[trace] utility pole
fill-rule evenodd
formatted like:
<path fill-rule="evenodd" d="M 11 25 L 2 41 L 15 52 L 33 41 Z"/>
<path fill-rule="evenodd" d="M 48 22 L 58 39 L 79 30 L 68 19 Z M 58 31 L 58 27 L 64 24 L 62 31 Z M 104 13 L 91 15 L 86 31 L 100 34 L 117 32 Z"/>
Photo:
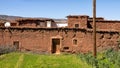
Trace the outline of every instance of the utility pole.
<path fill-rule="evenodd" d="M 93 55 L 96 59 L 97 54 L 96 43 L 96 0 L 93 0 Z"/>

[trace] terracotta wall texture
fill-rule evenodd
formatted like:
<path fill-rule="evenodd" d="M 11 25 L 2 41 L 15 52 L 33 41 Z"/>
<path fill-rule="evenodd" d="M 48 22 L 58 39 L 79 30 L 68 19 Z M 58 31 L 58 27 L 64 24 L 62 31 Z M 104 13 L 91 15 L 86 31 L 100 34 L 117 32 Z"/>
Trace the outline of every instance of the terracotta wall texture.
<path fill-rule="evenodd" d="M 92 26 L 93 23 L 92 20 L 93 19 L 86 15 L 79 16 L 81 15 L 78 16 L 74 15 L 70 16 L 72 15 L 68 16 L 67 15 L 68 21 L 68 27 L 71 28 L 75 28 L 75 24 L 79 24 L 79 28 L 81 28 L 92 29 L 93 28 L 93 24 Z M 102 18 L 98 17 L 97 19 L 96 17 L 96 23 L 97 29 L 111 30 L 119 30 L 120 32 L 120 25 L 119 27 L 120 21 L 116 20 L 104 20 L 104 18 Z M 87 26 L 91 26 L 91 28 L 90 27 Z"/>
<path fill-rule="evenodd" d="M 92 40 L 93 40 L 92 35 L 92 30 L 81 29 L 65 28 L 41 28 L 43 29 L 39 28 L 40 29 L 32 28 L 33 29 L 29 28 L 4 28 L 0 29 L 0 45 L 13 45 L 14 42 L 17 41 L 19 42 L 19 49 L 25 51 L 23 50 L 32 51 L 50 53 L 51 53 L 52 49 L 52 44 L 53 46 L 52 39 L 56 38 L 61 39 L 60 51 L 63 52 L 77 53 L 81 53 L 92 52 L 93 45 Z M 104 50 L 108 48 L 116 48 L 117 44 L 118 46 L 117 41 L 120 39 L 119 32 L 113 31 L 97 31 L 97 47 L 98 51 Z M 74 39 L 77 40 L 77 44 L 74 44 L 73 41 Z"/>
<path fill-rule="evenodd" d="M 83 16 L 67 16 L 68 18 L 68 27 L 64 28 L 60 28 L 54 27 L 49 28 L 45 27 L 43 28 L 35 26 L 33 27 L 23 27 L 16 25 L 18 26 L 6 27 L 0 27 L 0 45 L 9 45 L 13 46 L 16 45 L 18 46 L 18 50 L 23 51 L 33 51 L 43 53 L 58 53 L 62 52 L 79 53 L 83 53 L 92 52 L 93 48 L 93 41 L 92 18 L 89 18 L 89 16 L 81 15 Z M 118 47 L 118 41 L 120 38 L 120 34 L 119 36 L 120 29 L 119 27 L 120 21 L 111 21 L 105 20 L 102 18 L 98 18 L 96 19 L 97 27 L 97 32 L 96 30 L 97 36 L 97 50 L 100 51 L 105 50 L 109 48 L 113 48 L 117 49 Z M 28 25 L 28 22 L 27 23 Z"/>

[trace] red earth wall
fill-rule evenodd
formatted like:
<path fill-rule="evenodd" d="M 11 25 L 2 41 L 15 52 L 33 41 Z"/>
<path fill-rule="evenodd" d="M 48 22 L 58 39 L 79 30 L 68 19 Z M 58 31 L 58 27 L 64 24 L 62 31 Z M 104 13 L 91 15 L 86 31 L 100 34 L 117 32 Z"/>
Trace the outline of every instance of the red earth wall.
<path fill-rule="evenodd" d="M 92 30 L 82 29 L 66 28 L 18 28 L 12 27 L 14 28 L 1 28 L 0 31 L 0 45 L 13 45 L 14 42 L 17 41 L 19 42 L 19 48 L 20 50 L 35 51 L 49 53 L 51 53 L 52 47 L 52 41 L 51 43 L 52 38 L 56 38 L 61 39 L 61 43 L 60 50 L 62 52 L 66 51 L 67 52 L 76 53 L 80 53 L 80 52 L 84 53 L 88 52 L 92 52 L 93 45 Z M 120 39 L 119 32 L 113 31 L 97 31 L 97 47 L 98 51 L 99 51 L 110 48 L 116 48 L 118 44 L 117 43 L 118 40 Z M 75 39 L 77 40 L 77 44 L 74 44 L 73 41 Z"/>

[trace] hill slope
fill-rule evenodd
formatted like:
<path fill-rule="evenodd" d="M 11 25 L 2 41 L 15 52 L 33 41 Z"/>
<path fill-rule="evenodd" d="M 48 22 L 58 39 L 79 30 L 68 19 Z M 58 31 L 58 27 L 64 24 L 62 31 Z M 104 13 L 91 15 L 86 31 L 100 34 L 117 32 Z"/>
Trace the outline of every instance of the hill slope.
<path fill-rule="evenodd" d="M 0 19 L 10 20 L 14 20 L 18 18 L 22 18 L 24 17 L 16 16 L 12 16 L 4 15 L 0 15 Z"/>
<path fill-rule="evenodd" d="M 18 18 L 32 18 L 30 17 L 26 17 L 14 16 L 4 15 L 0 15 L 0 20 L 14 20 Z M 52 19 L 56 22 L 67 22 L 67 20 L 65 19 Z M 38 18 L 44 18 L 42 17 L 35 17 Z"/>

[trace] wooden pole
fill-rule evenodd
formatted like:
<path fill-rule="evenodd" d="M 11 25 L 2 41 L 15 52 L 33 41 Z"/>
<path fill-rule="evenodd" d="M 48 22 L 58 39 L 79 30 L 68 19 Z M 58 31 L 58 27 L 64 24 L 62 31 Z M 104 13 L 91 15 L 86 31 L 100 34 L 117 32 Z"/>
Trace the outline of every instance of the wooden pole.
<path fill-rule="evenodd" d="M 96 43 L 96 0 L 93 0 L 93 55 L 96 59 L 97 54 Z"/>

